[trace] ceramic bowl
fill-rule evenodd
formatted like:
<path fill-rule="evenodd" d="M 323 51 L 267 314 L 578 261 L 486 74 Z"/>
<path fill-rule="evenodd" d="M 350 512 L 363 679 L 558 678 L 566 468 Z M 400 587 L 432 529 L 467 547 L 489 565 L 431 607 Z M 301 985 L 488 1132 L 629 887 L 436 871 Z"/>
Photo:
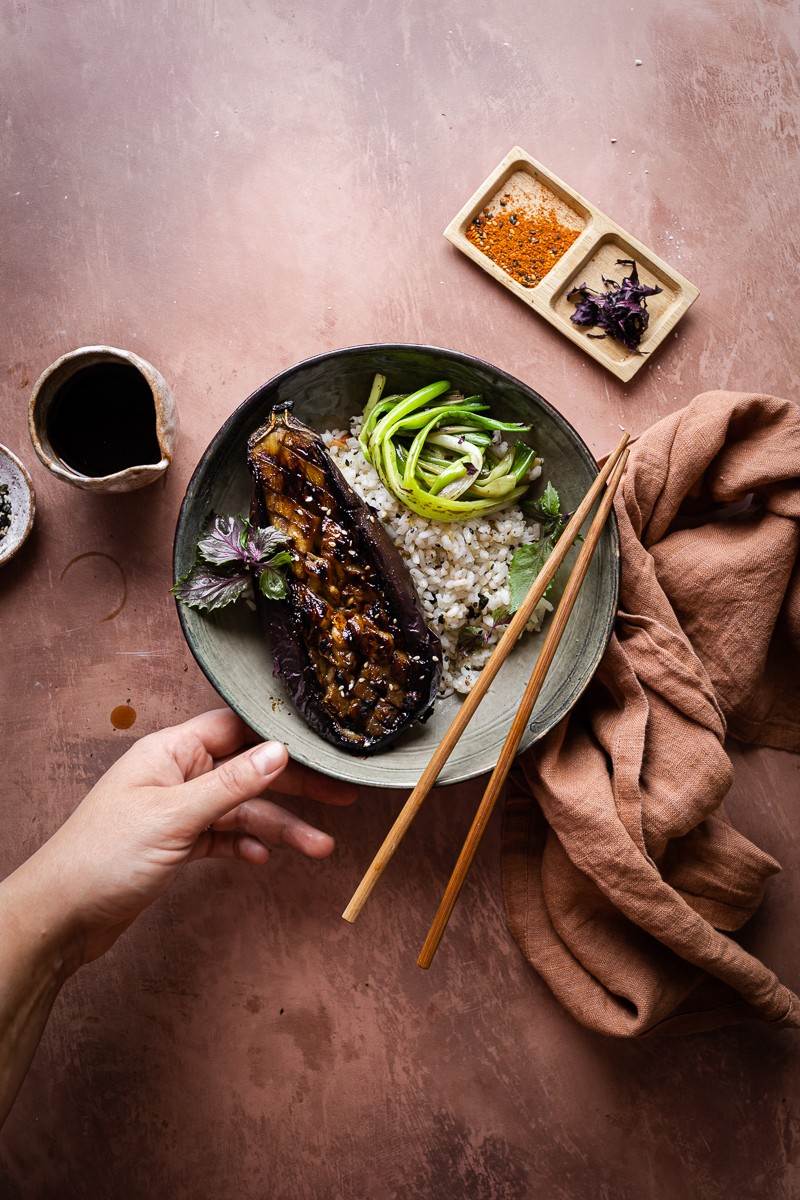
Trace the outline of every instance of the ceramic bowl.
<path fill-rule="evenodd" d="M 530 439 L 544 459 L 544 478 L 554 481 L 566 511 L 575 508 L 598 472 L 590 450 L 570 424 L 533 389 L 486 362 L 455 351 L 415 345 L 373 345 L 335 351 L 299 363 L 264 384 L 237 408 L 211 441 L 191 479 L 179 514 L 174 545 L 175 578 L 191 569 L 199 535 L 210 513 L 231 514 L 248 510 L 250 481 L 246 460 L 246 439 L 266 418 L 274 402 L 293 400 L 295 416 L 318 430 L 347 427 L 350 418 L 364 407 L 375 372 L 387 375 L 387 392 L 406 392 L 443 377 L 465 394 L 481 393 L 501 417 L 526 421 L 534 427 Z M 387 750 L 373 757 L 358 757 L 334 748 L 313 732 L 294 709 L 280 681 L 273 677 L 271 653 L 254 614 L 243 604 L 208 615 L 177 606 L 183 632 L 200 667 L 225 701 L 261 736 L 285 742 L 293 758 L 335 777 L 384 788 L 411 788 L 451 722 L 460 700 L 453 695 L 437 702 L 432 718 L 408 731 Z M 616 608 L 619 574 L 617 527 L 613 517 L 604 533 L 522 743 L 523 748 L 545 735 L 569 710 L 586 687 L 607 645 Z M 480 775 L 494 766 L 542 641 L 542 634 L 526 636 L 507 660 L 441 775 L 440 783 L 452 783 Z"/>
<path fill-rule="evenodd" d="M 9 502 L 11 510 L 9 527 L 4 535 L 0 536 L 0 565 L 11 559 L 21 547 L 29 535 L 33 526 L 35 514 L 35 496 L 32 482 L 29 473 L 18 457 L 11 450 L 0 444 L 0 484 L 8 488 L 5 497 Z"/>
<path fill-rule="evenodd" d="M 135 490 L 153 483 L 166 472 L 174 456 L 178 432 L 177 408 L 171 392 L 164 378 L 153 365 L 132 352 L 114 347 L 98 345 L 78 348 L 60 357 L 45 370 L 34 385 L 29 404 L 29 431 L 34 448 L 40 460 L 57 477 L 83 490 L 106 493 L 117 493 Z M 135 367 L 149 385 L 153 398 L 156 421 L 156 434 L 161 454 L 159 462 L 135 465 L 109 475 L 87 476 L 73 469 L 58 456 L 50 443 L 47 431 L 47 413 L 57 391 L 77 371 L 100 363 L 118 363 Z"/>

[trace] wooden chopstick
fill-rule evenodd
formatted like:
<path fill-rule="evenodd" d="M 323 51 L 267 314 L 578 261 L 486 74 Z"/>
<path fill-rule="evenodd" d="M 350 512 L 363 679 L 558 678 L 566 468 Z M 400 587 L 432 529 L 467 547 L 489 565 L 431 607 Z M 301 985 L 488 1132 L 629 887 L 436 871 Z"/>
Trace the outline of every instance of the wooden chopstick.
<path fill-rule="evenodd" d="M 596 463 L 599 468 L 604 466 L 608 460 L 616 451 L 612 451 L 596 459 Z M 641 435 L 637 434 L 629 437 L 628 446 L 631 447 L 636 443 L 637 443 Z"/>
<path fill-rule="evenodd" d="M 573 568 L 549 628 L 540 654 L 535 664 L 514 719 L 439 906 L 417 960 L 417 965 L 425 970 L 430 967 L 494 807 L 515 758 L 519 744 L 563 634 L 613 504 L 614 496 L 625 468 L 629 452 L 627 448 L 617 462 L 607 488 Z"/>
<path fill-rule="evenodd" d="M 485 694 L 528 622 L 536 606 L 562 563 L 624 450 L 630 436 L 625 432 L 564 529 L 553 550 L 478 677 L 475 684 L 459 708 L 453 721 L 420 777 L 342 914 L 343 918 L 351 923 L 355 921 L 378 880 L 392 857 Z"/>

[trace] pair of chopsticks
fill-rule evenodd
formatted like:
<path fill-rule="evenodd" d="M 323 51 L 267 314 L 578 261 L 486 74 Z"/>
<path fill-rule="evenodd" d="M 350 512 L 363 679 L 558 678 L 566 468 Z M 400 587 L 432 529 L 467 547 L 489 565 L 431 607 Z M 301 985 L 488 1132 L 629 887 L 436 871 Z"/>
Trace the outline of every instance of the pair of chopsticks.
<path fill-rule="evenodd" d="M 607 460 L 564 529 L 553 550 L 462 705 L 396 819 L 342 915 L 345 920 L 354 922 L 427 796 L 477 708 L 565 558 L 599 496 L 603 493 L 598 509 L 572 569 L 515 716 L 417 961 L 420 968 L 430 967 L 498 797 L 505 782 L 527 724 L 559 644 L 612 507 L 615 494 L 627 464 L 629 435 L 625 433 Z"/>

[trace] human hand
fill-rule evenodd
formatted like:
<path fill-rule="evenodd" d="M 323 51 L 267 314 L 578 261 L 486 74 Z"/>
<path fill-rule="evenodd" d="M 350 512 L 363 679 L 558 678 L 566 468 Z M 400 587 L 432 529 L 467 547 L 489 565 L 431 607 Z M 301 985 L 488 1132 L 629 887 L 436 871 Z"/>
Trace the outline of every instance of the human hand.
<path fill-rule="evenodd" d="M 15 881 L 24 905 L 34 905 L 42 935 L 56 933 L 63 944 L 69 971 L 103 954 L 143 909 L 159 896 L 186 862 L 201 858 L 237 858 L 252 864 L 265 864 L 273 847 L 289 846 L 312 858 L 324 858 L 334 850 L 334 839 L 260 795 L 272 786 L 287 795 L 305 795 L 332 804 L 350 804 L 357 796 L 354 786 L 332 780 L 289 762 L 286 748 L 278 742 L 263 743 L 236 754 L 254 736 L 233 712 L 222 708 L 141 738 L 104 774 L 65 823 L 6 883 Z"/>

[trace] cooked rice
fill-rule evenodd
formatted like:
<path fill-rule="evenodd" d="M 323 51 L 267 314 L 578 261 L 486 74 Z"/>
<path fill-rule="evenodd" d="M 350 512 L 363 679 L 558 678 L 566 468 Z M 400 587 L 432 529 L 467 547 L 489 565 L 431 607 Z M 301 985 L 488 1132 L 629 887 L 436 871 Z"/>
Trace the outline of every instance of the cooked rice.
<path fill-rule="evenodd" d="M 407 563 L 430 627 L 440 636 L 443 649 L 442 695 L 469 692 L 506 626 L 494 624 L 494 613 L 510 604 L 508 576 L 511 557 L 519 543 L 535 541 L 541 535 L 537 522 L 526 519 L 517 505 L 488 517 L 457 523 L 434 522 L 411 512 L 385 489 L 375 469 L 365 459 L 357 439 L 362 420 L 360 416 L 353 419 L 350 433 L 339 430 L 325 432 L 322 436 L 335 462 L 357 494 L 373 508 Z M 540 601 L 526 629 L 536 631 L 552 607 L 547 600 Z M 459 646 L 459 636 L 466 626 L 481 631 L 482 639 L 469 638 L 467 647 Z M 531 477 L 540 474 L 539 466 Z"/>

